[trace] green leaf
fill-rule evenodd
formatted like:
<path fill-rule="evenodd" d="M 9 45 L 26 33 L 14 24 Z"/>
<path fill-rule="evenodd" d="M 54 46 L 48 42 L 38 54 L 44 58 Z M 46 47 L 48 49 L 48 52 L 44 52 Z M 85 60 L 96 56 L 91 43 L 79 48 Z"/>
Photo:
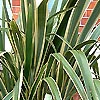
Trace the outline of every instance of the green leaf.
<path fill-rule="evenodd" d="M 96 44 L 98 42 L 95 42 L 95 43 L 87 45 L 84 49 L 83 51 L 84 51 L 86 56 L 90 55 L 89 54 L 89 53 Z"/>
<path fill-rule="evenodd" d="M 20 74 L 20 77 L 16 83 L 13 90 L 13 100 L 20 100 L 20 96 L 22 83 L 23 79 L 23 66 L 22 66 Z"/>
<path fill-rule="evenodd" d="M 53 78 L 49 77 L 43 79 L 48 85 L 54 99 L 55 100 L 62 100 L 61 95 L 61 94 L 57 85 Z"/>
<path fill-rule="evenodd" d="M 11 86 L 12 81 L 14 84 L 16 80 L 17 82 L 19 71 L 18 73 L 18 69 L 19 68 L 15 67 L 14 63 L 16 63 L 12 61 L 14 60 L 15 61 L 13 57 L 11 57 L 11 54 L 7 52 L 4 52 L 0 53 L 0 61 L 4 70 L 3 69 L 4 73 L 3 71 L 5 82 L 6 82 L 8 91 L 11 91 L 13 89 L 10 87 L 13 87 L 13 83 Z"/>
<path fill-rule="evenodd" d="M 6 87 L 1 78 L 0 79 L 0 92 L 1 92 L 3 97 L 7 94 L 7 90 Z"/>
<path fill-rule="evenodd" d="M 100 80 L 96 79 L 93 80 L 95 87 L 96 91 L 98 95 L 99 100 L 100 100 Z"/>
<path fill-rule="evenodd" d="M 51 67 L 53 63 L 54 59 L 51 55 L 50 55 L 48 59 L 47 66 L 46 73 L 45 77 L 48 77 L 50 74 Z"/>
<path fill-rule="evenodd" d="M 53 26 L 54 22 L 54 17 L 53 16 L 56 12 L 59 0 L 54 0 L 54 3 L 50 13 L 49 12 L 49 16 L 47 24 L 47 31 L 46 29 L 47 32 L 45 33 L 51 33 L 52 31 Z M 52 18 L 52 19 L 51 20 L 51 18 Z M 49 21 L 49 19 L 50 19 L 50 20 Z"/>
<path fill-rule="evenodd" d="M 70 15 L 72 11 L 72 10 L 69 11 L 63 14 L 62 15 L 58 20 L 58 24 L 56 29 L 56 31 L 57 29 L 56 34 L 58 34 L 58 35 L 63 37 L 65 35 L 66 31 L 66 29 Z M 76 0 L 69 0 L 71 1 L 67 0 L 69 1 L 67 2 L 66 2 L 65 6 L 66 4 L 65 8 L 68 9 L 75 6 L 76 2 L 78 1 Z M 53 43 L 54 41 L 54 46 L 55 44 L 57 51 L 61 45 L 61 40 L 57 39 L 57 37 L 55 37 Z"/>
<path fill-rule="evenodd" d="M 13 60 L 14 59 L 11 53 L 8 52 L 6 52 L 3 55 L 7 65 L 5 67 L 10 70 L 8 72 L 11 72 L 11 75 L 13 75 L 16 81 L 18 79 L 18 69 L 15 66 Z M 9 67 L 8 66 L 9 66 Z M 8 67 L 8 68 L 7 67 Z"/>
<path fill-rule="evenodd" d="M 63 84 L 64 80 L 63 82 L 63 75 L 64 77 L 63 72 L 63 66 L 61 62 L 58 66 L 57 74 L 56 79 L 56 81 L 58 85 L 60 90 L 61 90 L 61 88 L 64 83 Z M 61 82 L 61 80 L 62 80 L 62 81 Z"/>
<path fill-rule="evenodd" d="M 48 40 L 48 45 L 49 43 L 52 47 L 55 53 L 57 53 L 57 51 L 52 41 L 51 42 L 51 38 L 49 41 L 46 37 L 47 42 Z"/>
<path fill-rule="evenodd" d="M 23 0 L 21 0 L 21 10 L 22 18 L 22 22 L 24 33 L 26 29 L 26 14 L 25 7 L 27 10 L 27 5 L 24 4 L 27 3 Z"/>
<path fill-rule="evenodd" d="M 19 80 L 18 80 L 15 85 L 14 89 L 13 90 L 13 100 L 19 100 L 18 96 L 19 94 Z"/>
<path fill-rule="evenodd" d="M 91 97 L 90 91 L 92 93 L 94 100 L 98 100 L 98 97 L 96 92 L 95 89 L 93 82 L 92 76 L 90 70 L 88 63 L 88 61 L 85 55 L 82 51 L 77 51 L 74 50 L 70 51 L 73 55 L 74 56 L 79 67 L 83 78 L 86 89 L 87 94 L 90 100 L 92 100 Z M 87 76 L 88 76 L 88 77 L 87 78 Z"/>
<path fill-rule="evenodd" d="M 3 68 L 3 70 L 4 78 L 2 75 L 2 79 L 6 80 L 4 81 L 6 88 L 8 92 L 12 90 L 13 86 L 13 84 L 11 84 L 13 80 L 13 76 L 11 79 L 11 76 L 8 74 L 10 74 L 7 70 Z"/>
<path fill-rule="evenodd" d="M 69 43 L 72 39 L 72 38 L 76 38 L 74 37 L 73 37 L 75 33 L 76 35 L 76 31 L 78 26 L 83 13 L 84 12 L 86 7 L 90 1 L 88 0 L 86 0 L 82 1 L 84 0 L 79 0 L 77 4 L 77 7 L 74 9 L 72 11 L 69 18 L 67 27 L 66 28 L 66 34 L 64 36 L 65 40 L 66 38 Z M 65 48 L 65 43 L 63 43 L 61 49 L 62 54 L 63 53 Z"/>
<path fill-rule="evenodd" d="M 2 64 L 4 69 L 6 69 L 13 77 L 14 75 L 13 73 L 10 69 L 9 67 L 8 69 L 8 65 L 4 63 L 6 62 L 2 60 L 1 63 Z"/>
<path fill-rule="evenodd" d="M 62 0 L 61 9 L 63 9 L 65 5 L 67 5 L 69 1 L 70 0 Z"/>
<path fill-rule="evenodd" d="M 30 91 L 29 94 L 28 100 L 32 100 L 34 97 L 38 87 L 41 81 L 43 74 L 46 69 L 46 65 L 44 65 L 40 70 L 40 71 L 35 81 L 32 86 Z"/>
<path fill-rule="evenodd" d="M 95 30 L 90 34 L 92 34 L 89 39 L 90 40 L 97 40 L 100 35 L 100 25 L 98 25 Z M 90 49 L 88 48 L 92 45 L 88 45 L 83 49 L 85 50 Z"/>
<path fill-rule="evenodd" d="M 26 44 L 25 57 L 25 62 L 24 73 L 26 80 L 28 80 L 29 74 L 30 69 L 32 64 L 32 58 L 33 54 L 32 56 L 33 52 L 32 54 L 33 50 L 32 52 L 33 48 L 33 44 L 32 46 L 33 39 L 32 26 L 33 21 L 32 18 L 32 13 L 33 9 L 32 11 L 32 6 L 30 3 L 29 8 L 27 20 L 26 27 L 26 35 L 25 33 L 26 37 L 26 42 L 25 46 Z"/>
<path fill-rule="evenodd" d="M 63 55 L 59 53 L 56 53 L 52 55 L 59 61 L 62 62 L 63 66 L 63 68 L 66 72 L 74 84 L 77 90 L 81 97 L 81 99 L 86 100 L 88 100 L 88 98 L 83 86 L 79 78 L 75 72 L 72 68 L 72 67 L 68 62 L 63 56 Z"/>
<path fill-rule="evenodd" d="M 95 40 L 97 40 L 100 35 L 100 25 L 98 25 L 94 31 L 93 31 L 91 36 L 90 39 Z"/>
<path fill-rule="evenodd" d="M 22 64 L 24 54 L 23 49 L 24 45 L 23 44 L 23 38 L 20 31 L 19 30 L 18 26 L 15 21 L 16 20 L 12 20 L 11 22 L 10 20 L 10 24 L 12 35 L 12 40 L 14 40 L 14 42 L 15 48 L 19 56 L 18 56 L 20 61 L 21 61 Z"/>
<path fill-rule="evenodd" d="M 10 100 L 11 99 L 13 95 L 13 91 L 9 92 L 3 99 L 4 100 Z"/>
<path fill-rule="evenodd" d="M 7 12 L 6 0 L 2 0 L 4 8 L 5 15 L 8 22 L 10 22 L 8 11 Z"/>
<path fill-rule="evenodd" d="M 8 1 L 10 8 L 13 7 L 11 5 L 11 1 L 9 0 Z"/>
<path fill-rule="evenodd" d="M 36 56 L 35 54 L 36 60 L 36 66 L 37 66 L 36 70 L 36 74 L 37 74 L 40 66 L 41 60 L 43 53 L 44 46 L 45 42 L 46 26 L 47 20 L 46 21 L 47 17 L 47 4 L 48 0 L 43 0 L 39 6 L 38 9 L 38 29 L 35 39 L 36 39 L 35 43 L 36 41 L 36 48 L 35 46 L 36 50 Z"/>
<path fill-rule="evenodd" d="M 100 54 L 91 62 L 90 66 L 93 66 L 97 61 L 100 57 Z"/>
<path fill-rule="evenodd" d="M 68 9 L 66 9 L 59 11 L 53 15 L 48 18 L 48 21 L 55 17 L 56 16 L 68 11 L 73 9 L 74 8 L 76 7 L 72 7 Z M 49 33 L 51 32 L 46 32 Z"/>
<path fill-rule="evenodd" d="M 5 14 L 4 7 L 2 7 L 2 29 L 4 27 L 6 29 L 5 26 L 6 22 L 5 24 Z M 3 40 L 2 39 L 3 45 L 3 50 L 5 50 L 5 34 L 6 30 L 3 30 L 2 32 L 2 36 Z"/>
<path fill-rule="evenodd" d="M 0 27 L 0 31 L 3 31 L 8 32 L 9 28 L 3 28 L 5 27 L 1 28 Z"/>
<path fill-rule="evenodd" d="M 73 49 L 67 40 L 61 36 L 60 36 L 56 34 L 51 34 L 53 33 L 47 35 L 55 35 L 56 36 L 61 40 L 71 49 Z"/>
<path fill-rule="evenodd" d="M 87 40 L 89 41 L 85 41 L 81 43 L 74 47 L 74 49 L 80 50 L 78 49 L 80 49 L 84 46 L 89 45 L 87 44 L 92 44 L 96 42 L 95 40 Z"/>
<path fill-rule="evenodd" d="M 1 31 L 0 32 L 0 51 L 3 51 L 3 39 Z"/>

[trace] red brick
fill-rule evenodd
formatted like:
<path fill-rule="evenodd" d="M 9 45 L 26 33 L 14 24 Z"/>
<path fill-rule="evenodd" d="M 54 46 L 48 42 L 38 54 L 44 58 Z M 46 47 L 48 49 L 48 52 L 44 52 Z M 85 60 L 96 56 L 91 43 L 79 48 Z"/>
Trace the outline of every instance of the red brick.
<path fill-rule="evenodd" d="M 17 7 L 13 6 L 12 9 L 12 13 L 19 13 L 20 9 L 20 7 Z"/>
<path fill-rule="evenodd" d="M 85 25 L 88 19 L 89 18 L 82 18 L 81 23 L 81 25 Z"/>
<path fill-rule="evenodd" d="M 83 17 L 87 17 L 87 10 L 86 10 L 83 16 Z"/>
<path fill-rule="evenodd" d="M 100 23 L 100 19 L 98 19 L 98 22 L 97 20 L 96 25 Z"/>
<path fill-rule="evenodd" d="M 93 10 L 87 10 L 87 17 L 90 17 L 92 13 Z"/>
<path fill-rule="evenodd" d="M 98 1 L 93 1 L 91 2 L 90 3 L 88 9 L 93 9 L 95 6 L 97 2 Z"/>
<path fill-rule="evenodd" d="M 12 6 L 20 6 L 20 0 L 12 0 Z"/>
<path fill-rule="evenodd" d="M 79 26 L 78 32 L 81 33 L 84 27 L 85 26 Z"/>
<path fill-rule="evenodd" d="M 18 16 L 18 14 L 13 14 L 13 19 L 16 20 L 17 20 Z"/>
<path fill-rule="evenodd" d="M 91 15 L 93 10 L 91 9 L 92 10 L 87 9 L 84 14 L 83 17 L 90 17 L 90 15 Z"/>

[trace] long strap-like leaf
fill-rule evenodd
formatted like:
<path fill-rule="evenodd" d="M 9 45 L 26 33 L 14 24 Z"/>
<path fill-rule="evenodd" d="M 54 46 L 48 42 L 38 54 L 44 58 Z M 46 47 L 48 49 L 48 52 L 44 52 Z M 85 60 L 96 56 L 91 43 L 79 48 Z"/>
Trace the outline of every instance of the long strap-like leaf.
<path fill-rule="evenodd" d="M 20 100 L 21 87 L 22 86 L 23 78 L 23 66 L 22 66 L 19 79 L 18 80 L 15 85 L 14 89 L 13 90 L 13 100 Z"/>
<path fill-rule="evenodd" d="M 41 81 L 43 74 L 46 69 L 46 65 L 44 65 L 40 70 L 39 74 L 38 75 L 38 76 L 33 84 L 29 93 L 29 95 L 28 100 L 33 100 L 36 92 L 37 92 L 37 89 Z"/>
<path fill-rule="evenodd" d="M 100 80 L 96 79 L 93 80 L 96 90 L 96 91 L 98 95 L 99 100 L 100 100 Z"/>
<path fill-rule="evenodd" d="M 13 92 L 14 91 L 9 92 L 3 99 L 4 100 L 10 100 L 12 98 Z"/>
<path fill-rule="evenodd" d="M 43 79 L 48 85 L 54 99 L 55 100 L 62 100 L 61 95 L 61 94 L 57 85 L 53 78 L 49 77 Z"/>
<path fill-rule="evenodd" d="M 0 79 L 0 91 L 3 97 L 7 94 L 7 90 L 6 87 L 1 78 Z"/>
<path fill-rule="evenodd" d="M 89 98 L 89 100 L 93 100 L 91 98 L 91 94 L 92 93 L 94 100 L 98 100 L 98 95 L 97 97 L 96 91 L 94 86 L 92 77 L 88 63 L 88 61 L 84 53 L 80 51 L 78 51 L 72 50 L 71 52 L 75 58 L 79 67 L 83 77 L 87 92 L 87 94 Z M 89 92 L 91 91 L 91 93 Z"/>
<path fill-rule="evenodd" d="M 32 58 L 33 54 L 32 56 L 33 52 L 32 54 L 33 50 L 33 43 L 32 45 L 33 39 L 33 32 L 32 34 L 33 30 L 32 32 L 33 28 L 32 30 L 33 26 L 32 27 L 33 23 L 32 25 L 33 21 L 33 17 L 32 19 L 33 16 L 32 15 L 33 11 L 32 6 L 30 3 L 29 7 L 27 20 L 26 29 L 26 34 L 25 32 L 26 38 L 26 44 L 25 57 L 25 62 L 24 75 L 26 79 L 27 80 L 28 80 L 30 68 L 31 68 L 32 60 Z"/>
<path fill-rule="evenodd" d="M 68 62 L 61 54 L 57 53 L 53 54 L 53 55 L 57 60 L 62 62 L 63 66 L 63 68 L 66 72 L 74 84 L 77 90 L 80 95 L 82 100 L 88 100 L 88 98 L 83 86 L 79 78 L 75 72 L 72 68 L 72 67 Z"/>
<path fill-rule="evenodd" d="M 47 17 L 47 4 L 48 0 L 43 0 L 39 6 L 38 9 L 38 30 L 35 36 L 37 36 L 34 38 L 38 39 L 34 42 L 36 42 L 36 47 L 35 48 L 37 49 L 36 53 L 35 57 L 36 55 L 36 67 L 37 65 L 36 71 L 36 75 L 38 71 L 40 66 L 41 60 L 43 53 L 44 46 L 45 42 L 46 26 L 47 20 L 46 21 Z"/>

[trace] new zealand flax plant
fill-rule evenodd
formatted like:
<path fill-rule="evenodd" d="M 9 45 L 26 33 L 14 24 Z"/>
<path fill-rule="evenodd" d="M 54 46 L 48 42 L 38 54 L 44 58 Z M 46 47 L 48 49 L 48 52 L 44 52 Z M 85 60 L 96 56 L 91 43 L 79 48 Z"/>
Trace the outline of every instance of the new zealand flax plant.
<path fill-rule="evenodd" d="M 100 58 L 99 54 L 96 58 L 94 55 L 99 46 L 90 54 L 90 52 L 94 46 L 98 43 L 97 39 L 100 34 L 100 25 L 97 26 L 95 30 L 92 30 L 100 14 L 100 0 L 97 3 L 88 21 L 80 35 L 78 35 L 78 30 L 80 21 L 84 12 L 90 1 L 91 0 L 62 0 L 60 9 L 58 12 L 57 9 L 59 0 L 55 0 L 50 12 L 48 12 L 48 0 L 42 0 L 38 8 L 36 5 L 36 0 L 20 0 L 21 4 L 21 10 L 19 14 L 19 17 L 17 21 L 9 19 L 9 12 L 7 12 L 6 4 L 5 1 L 7 0 L 2 0 L 5 14 L 5 23 L 7 23 L 7 28 L 3 27 L 0 28 L 3 32 L 5 28 L 5 30 L 10 42 L 12 48 L 11 52 L 3 51 L 0 52 L 0 62 L 2 65 L 3 69 L 1 73 L 0 80 L 0 99 L 5 100 L 11 100 L 9 99 L 16 100 L 72 100 L 73 95 L 77 92 L 82 100 L 100 100 L 100 82 L 99 71 L 97 61 Z M 93 73 L 95 74 L 95 79 L 91 78 Z M 90 69 L 94 69 L 92 74 Z M 8 0 L 10 5 L 11 6 L 10 0 Z"/>

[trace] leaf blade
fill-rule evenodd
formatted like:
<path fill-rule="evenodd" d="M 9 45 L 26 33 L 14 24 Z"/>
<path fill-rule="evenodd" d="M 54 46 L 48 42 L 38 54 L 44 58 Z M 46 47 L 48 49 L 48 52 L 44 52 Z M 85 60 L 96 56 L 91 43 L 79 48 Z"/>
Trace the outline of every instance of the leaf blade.
<path fill-rule="evenodd" d="M 56 83 L 53 78 L 49 77 L 43 79 L 48 85 L 50 89 L 54 99 L 57 100 L 62 100 L 60 92 L 58 87 Z"/>
<path fill-rule="evenodd" d="M 63 68 L 69 76 L 73 82 L 78 92 L 83 100 L 88 100 L 86 93 L 81 82 L 79 78 L 76 74 L 74 70 L 73 70 L 71 66 L 67 61 L 62 55 L 62 54 L 59 53 L 59 54 L 56 53 L 52 55 L 57 59 L 57 60 L 62 62 L 63 66 Z"/>

